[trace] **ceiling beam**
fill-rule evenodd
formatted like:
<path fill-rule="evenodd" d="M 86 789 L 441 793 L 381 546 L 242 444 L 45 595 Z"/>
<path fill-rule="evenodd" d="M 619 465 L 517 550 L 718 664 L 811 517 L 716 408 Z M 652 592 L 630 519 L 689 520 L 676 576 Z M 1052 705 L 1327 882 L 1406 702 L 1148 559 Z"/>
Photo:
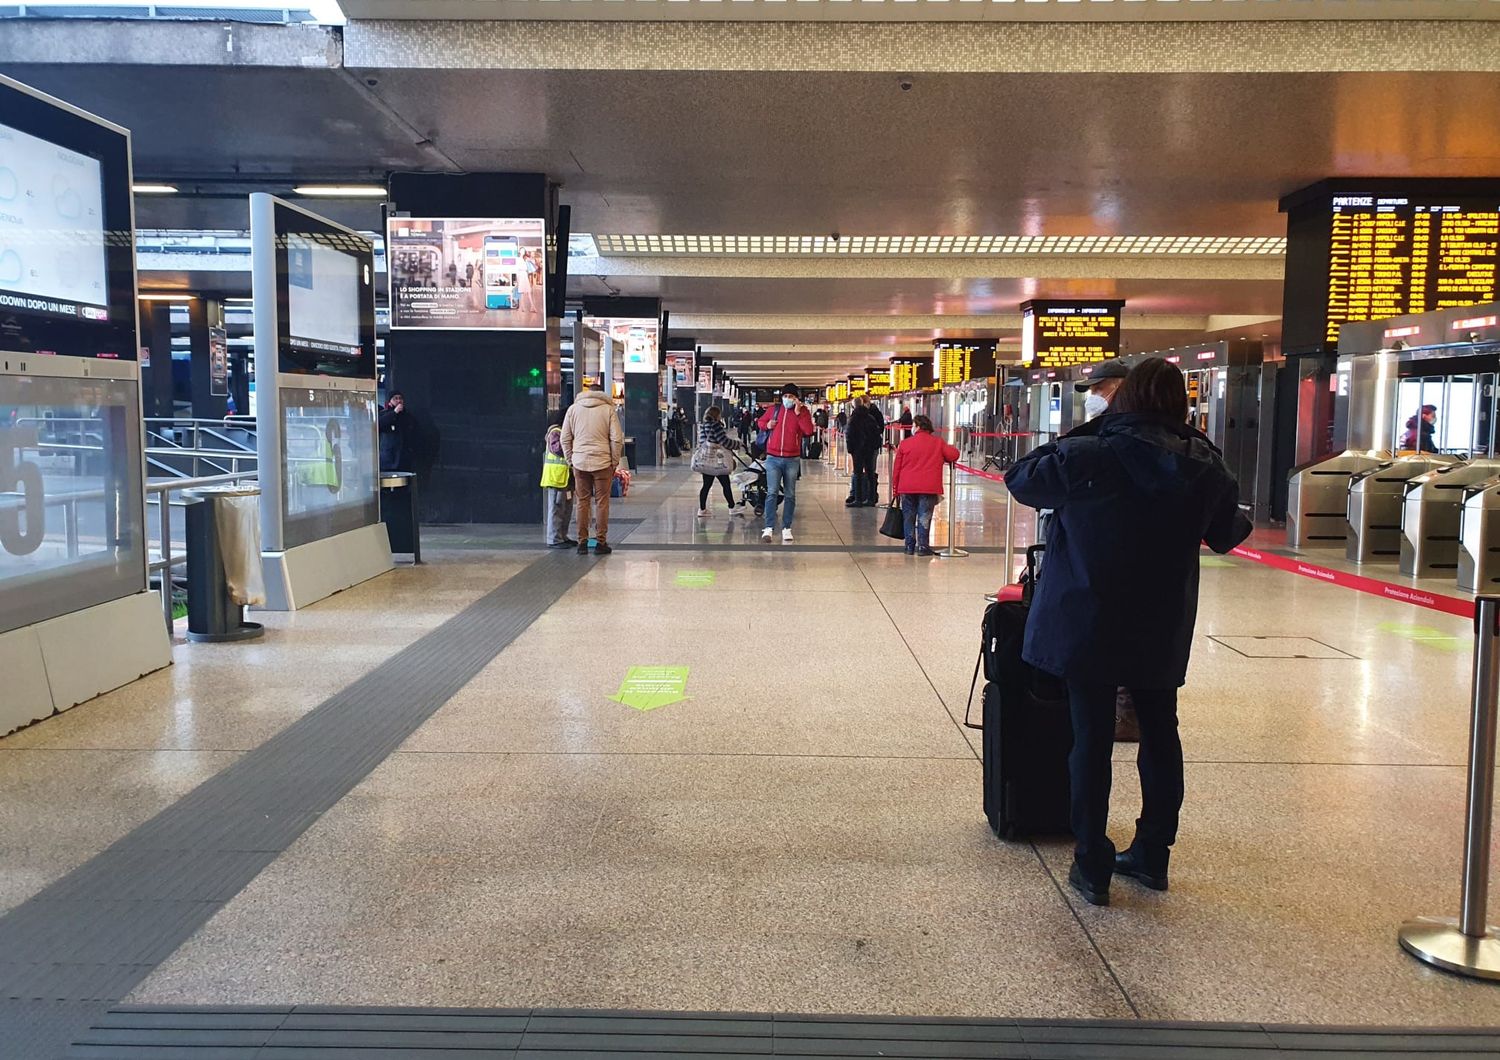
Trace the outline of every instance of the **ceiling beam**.
<path fill-rule="evenodd" d="M 935 332 L 952 329 L 998 332 L 1019 330 L 1022 316 L 1018 313 L 974 315 L 942 314 L 885 315 L 875 314 L 681 314 L 673 312 L 672 327 L 684 333 L 701 334 L 717 330 L 815 331 L 820 330 L 931 330 Z M 1214 316 L 1199 314 L 1132 314 L 1127 310 L 1121 325 L 1126 329 L 1208 332 Z"/>

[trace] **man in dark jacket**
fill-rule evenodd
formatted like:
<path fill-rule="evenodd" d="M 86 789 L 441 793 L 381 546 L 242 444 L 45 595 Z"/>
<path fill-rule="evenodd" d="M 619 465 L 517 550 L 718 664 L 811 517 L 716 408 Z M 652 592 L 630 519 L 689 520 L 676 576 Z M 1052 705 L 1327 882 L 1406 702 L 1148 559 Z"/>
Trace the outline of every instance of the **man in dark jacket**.
<path fill-rule="evenodd" d="M 1028 619 L 1022 655 L 1027 663 L 1067 681 L 1074 732 L 1070 769 L 1075 858 L 1069 881 L 1089 903 L 1107 904 L 1110 874 L 1118 872 L 1165 890 L 1169 850 L 1175 839 L 1183 789 L 1182 751 L 1177 732 L 1176 694 L 1185 680 L 1196 618 L 1201 542 L 1223 554 L 1243 541 L 1252 527 L 1238 509 L 1238 487 L 1212 443 L 1187 424 L 1186 388 L 1179 370 L 1157 358 L 1136 367 L 1111 403 L 1112 412 L 1027 455 L 1006 474 L 1006 485 L 1018 502 L 1055 511 L 1046 542 L 1046 558 Z M 1131 848 L 1118 856 L 1106 833 L 1116 694 L 1120 686 L 1133 692 L 1141 729 L 1139 763 L 1144 805 Z"/>
<path fill-rule="evenodd" d="M 412 442 L 413 415 L 406 411 L 403 394 L 394 391 L 378 416 L 380 464 L 381 471 L 410 470 L 414 454 Z"/>
<path fill-rule="evenodd" d="M 876 472 L 876 460 L 882 441 L 882 424 L 868 397 L 863 394 L 857 401 L 850 415 L 846 432 L 846 444 L 853 463 L 850 495 L 844 503 L 850 507 L 873 506 L 877 503 L 878 483 Z"/>

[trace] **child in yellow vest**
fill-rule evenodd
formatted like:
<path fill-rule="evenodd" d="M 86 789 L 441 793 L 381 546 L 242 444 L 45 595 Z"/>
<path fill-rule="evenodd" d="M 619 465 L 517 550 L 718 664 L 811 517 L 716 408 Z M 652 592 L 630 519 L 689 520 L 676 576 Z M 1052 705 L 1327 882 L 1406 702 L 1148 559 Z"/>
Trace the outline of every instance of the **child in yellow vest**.
<path fill-rule="evenodd" d="M 559 410 L 548 413 L 547 428 L 544 439 L 543 462 L 541 485 L 543 489 L 546 545 L 550 548 L 574 547 L 579 543 L 566 536 L 573 515 L 571 471 L 563 455 L 561 440 L 561 430 L 564 414 Z"/>

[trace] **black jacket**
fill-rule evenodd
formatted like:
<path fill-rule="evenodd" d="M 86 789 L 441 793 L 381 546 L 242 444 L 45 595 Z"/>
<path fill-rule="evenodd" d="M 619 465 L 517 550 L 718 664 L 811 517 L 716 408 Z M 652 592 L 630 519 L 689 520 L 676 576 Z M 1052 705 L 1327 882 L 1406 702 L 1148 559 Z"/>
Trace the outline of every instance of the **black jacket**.
<path fill-rule="evenodd" d="M 378 416 L 380 460 L 380 470 L 413 470 L 414 459 L 413 418 L 410 412 L 403 410 L 399 412 L 387 406 L 381 408 Z"/>
<path fill-rule="evenodd" d="M 1023 656 L 1031 665 L 1060 677 L 1148 689 L 1176 688 L 1184 683 L 1191 649 L 1198 601 L 1200 543 L 1207 543 L 1215 552 L 1225 553 L 1248 537 L 1252 526 L 1238 508 L 1238 487 L 1216 448 L 1198 430 L 1133 414 L 1107 414 L 1026 455 L 1006 475 L 1006 485 L 1021 504 L 1055 510 L 1047 536 L 1045 558 L 1026 629 Z"/>
<path fill-rule="evenodd" d="M 860 405 L 855 407 L 849 416 L 846 432 L 846 442 L 848 450 L 852 453 L 863 453 L 877 450 L 882 442 L 882 424 L 876 412 L 872 408 Z"/>

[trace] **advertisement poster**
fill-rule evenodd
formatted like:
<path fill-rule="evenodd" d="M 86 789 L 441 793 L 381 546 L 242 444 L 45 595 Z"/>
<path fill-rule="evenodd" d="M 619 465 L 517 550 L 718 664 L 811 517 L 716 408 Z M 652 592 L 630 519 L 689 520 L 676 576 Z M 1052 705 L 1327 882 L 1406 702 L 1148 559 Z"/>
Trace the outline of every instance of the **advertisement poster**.
<path fill-rule="evenodd" d="M 613 338 L 617 347 L 623 350 L 624 373 L 655 373 L 658 369 L 658 341 L 659 321 L 653 318 L 622 318 L 618 319 L 585 317 L 583 324 Z"/>
<path fill-rule="evenodd" d="M 669 353 L 666 358 L 668 367 L 672 374 L 674 388 L 688 388 L 694 385 L 695 355 L 692 353 Z"/>
<path fill-rule="evenodd" d="M 698 369 L 697 385 L 696 389 L 700 392 L 708 392 L 712 390 L 713 370 L 711 366 L 705 366 Z"/>
<path fill-rule="evenodd" d="M 210 375 L 210 395 L 215 396 L 227 396 L 229 392 L 228 379 L 229 373 L 227 335 L 225 328 L 208 328 L 208 336 Z"/>
<path fill-rule="evenodd" d="M 390 218 L 386 246 L 390 288 L 391 328 L 396 329 L 545 330 L 545 226 L 541 218 L 518 219 Z"/>

